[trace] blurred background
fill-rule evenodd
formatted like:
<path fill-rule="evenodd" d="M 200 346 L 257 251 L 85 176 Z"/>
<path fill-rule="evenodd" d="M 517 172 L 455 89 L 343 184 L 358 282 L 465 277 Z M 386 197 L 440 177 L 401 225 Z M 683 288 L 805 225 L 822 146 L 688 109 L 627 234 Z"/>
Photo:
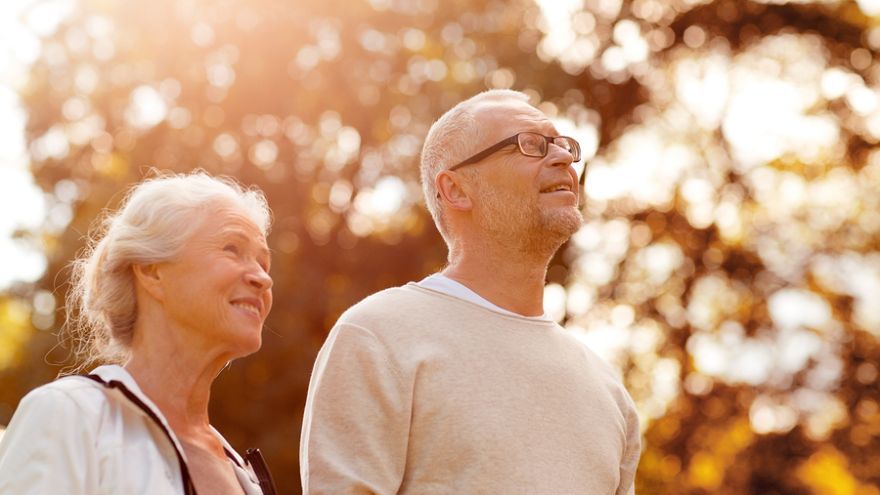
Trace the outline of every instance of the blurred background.
<path fill-rule="evenodd" d="M 23 394 L 53 378 L 70 357 L 57 338 L 71 261 L 100 210 L 117 205 L 125 190 L 154 167 L 184 172 L 199 167 L 263 188 L 276 215 L 271 240 L 276 303 L 268 321 L 262 352 L 234 363 L 217 381 L 212 399 L 212 421 L 238 449 L 261 446 L 283 493 L 299 493 L 298 445 L 305 394 L 314 358 L 333 322 L 347 307 L 374 291 L 421 278 L 443 267 L 446 250 L 423 206 L 416 172 L 420 147 L 430 123 L 454 103 L 488 87 L 525 90 L 565 134 L 578 137 L 588 159 L 586 224 L 552 261 L 545 294 L 546 310 L 620 371 L 640 413 L 645 444 L 636 484 L 640 494 L 880 494 L 880 193 L 880 64 L 880 0 L 847 1 L 641 0 L 320 0 L 156 0 L 149 2 L 98 0 L 3 0 L 0 10 L 0 424 L 7 424 Z"/>

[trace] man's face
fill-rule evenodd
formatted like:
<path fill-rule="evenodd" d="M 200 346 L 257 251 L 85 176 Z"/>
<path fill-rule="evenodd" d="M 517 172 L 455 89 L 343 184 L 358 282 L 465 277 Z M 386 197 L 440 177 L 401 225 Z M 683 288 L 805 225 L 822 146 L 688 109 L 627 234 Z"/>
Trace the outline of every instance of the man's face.
<path fill-rule="evenodd" d="M 543 158 L 524 156 L 514 144 L 490 156 L 468 171 L 477 192 L 473 198 L 475 219 L 485 232 L 513 245 L 524 244 L 528 249 L 543 250 L 546 245 L 557 247 L 577 231 L 583 221 L 578 205 L 579 192 L 577 175 L 573 167 L 571 154 L 558 146 L 550 145 L 547 155 Z M 538 110 L 524 102 L 515 100 L 485 104 L 478 108 L 476 118 L 484 139 L 473 147 L 476 152 L 515 134 L 528 131 L 556 137 L 558 132 L 550 120 Z"/>

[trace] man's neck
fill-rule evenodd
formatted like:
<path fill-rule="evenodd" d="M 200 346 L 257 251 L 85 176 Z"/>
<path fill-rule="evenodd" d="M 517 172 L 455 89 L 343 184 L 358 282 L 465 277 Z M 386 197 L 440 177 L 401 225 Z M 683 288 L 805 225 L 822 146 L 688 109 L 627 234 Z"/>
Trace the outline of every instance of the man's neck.
<path fill-rule="evenodd" d="M 506 246 L 496 243 L 484 242 L 479 246 L 472 244 L 454 250 L 450 257 L 450 264 L 441 272 L 446 276 L 464 285 L 495 305 L 515 313 L 526 316 L 539 316 L 544 314 L 543 296 L 547 266 L 552 254 L 535 254 L 514 246 Z"/>

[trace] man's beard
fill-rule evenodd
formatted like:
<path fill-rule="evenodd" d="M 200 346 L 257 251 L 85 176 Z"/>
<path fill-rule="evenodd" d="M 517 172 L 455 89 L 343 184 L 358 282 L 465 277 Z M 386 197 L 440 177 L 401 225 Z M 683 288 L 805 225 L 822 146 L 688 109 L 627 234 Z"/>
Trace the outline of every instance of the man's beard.
<path fill-rule="evenodd" d="M 583 225 L 583 218 L 578 208 L 574 206 L 543 209 L 535 202 L 526 202 L 512 194 L 506 194 L 481 181 L 479 185 L 480 197 L 480 205 L 476 220 L 482 231 L 493 238 L 511 247 L 519 247 L 523 251 L 549 257 Z"/>

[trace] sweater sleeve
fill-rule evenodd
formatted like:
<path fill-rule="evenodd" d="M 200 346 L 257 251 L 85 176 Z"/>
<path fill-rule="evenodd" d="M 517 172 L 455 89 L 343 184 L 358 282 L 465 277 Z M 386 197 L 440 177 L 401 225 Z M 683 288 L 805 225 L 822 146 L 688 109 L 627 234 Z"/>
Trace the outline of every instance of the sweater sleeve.
<path fill-rule="evenodd" d="M 301 474 L 304 494 L 392 494 L 398 491 L 403 478 L 411 413 L 412 387 L 407 384 L 386 345 L 367 329 L 350 323 L 338 323 L 331 332 L 317 358 L 310 385 L 304 414 L 300 450 Z"/>
<path fill-rule="evenodd" d="M 94 432 L 90 428 L 81 408 L 65 391 L 52 388 L 51 384 L 34 390 L 22 400 L 0 443 L 0 493 L 31 494 L 63 493 L 73 495 L 85 495 L 98 493 L 97 463 Z"/>
<path fill-rule="evenodd" d="M 635 407 L 631 400 L 627 395 L 626 400 L 627 406 L 624 411 L 626 423 L 626 446 L 621 460 L 620 473 L 620 483 L 615 495 L 635 495 L 635 477 L 641 453 L 641 436 L 638 417 Z"/>

